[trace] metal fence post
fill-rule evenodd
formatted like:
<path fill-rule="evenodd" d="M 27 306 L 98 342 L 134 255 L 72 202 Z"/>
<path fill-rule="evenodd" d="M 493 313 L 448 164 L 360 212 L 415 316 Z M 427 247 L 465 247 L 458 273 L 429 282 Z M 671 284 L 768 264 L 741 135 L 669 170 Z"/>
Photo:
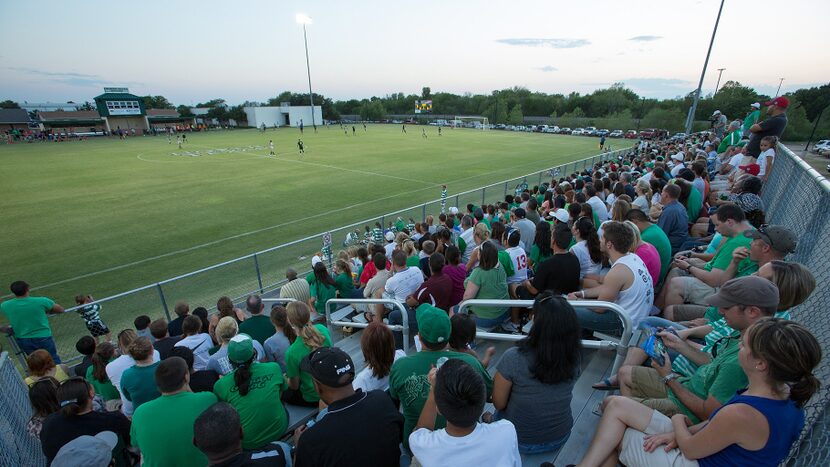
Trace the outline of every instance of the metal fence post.
<path fill-rule="evenodd" d="M 426 220 L 426 202 L 422 207 L 422 222 L 425 222 Z"/>
<path fill-rule="evenodd" d="M 458 207 L 459 205 L 459 195 L 456 195 L 455 198 L 455 207 Z"/>
<path fill-rule="evenodd" d="M 508 183 L 509 182 L 505 181 L 504 186 L 504 192 L 503 196 L 505 196 L 506 198 L 508 187 Z"/>
<path fill-rule="evenodd" d="M 543 176 L 543 172 L 540 171 L 539 174 L 539 179 L 538 186 L 540 186 L 541 188 Z"/>
<path fill-rule="evenodd" d="M 168 308 L 161 284 L 156 282 L 156 286 L 159 294 L 159 297 L 163 306 L 168 322 L 172 319 Z"/>
<path fill-rule="evenodd" d="M 253 256 L 254 263 L 259 287 L 260 294 L 263 294 L 264 292 L 263 284 L 262 279 L 260 267 L 257 254 L 255 253 Z"/>
<path fill-rule="evenodd" d="M 485 203 L 485 199 L 486 187 L 483 187 L 482 190 L 482 196 L 481 205 L 484 205 Z"/>
<path fill-rule="evenodd" d="M 381 217 L 381 231 L 382 231 L 386 228 L 385 219 L 385 215 Z"/>

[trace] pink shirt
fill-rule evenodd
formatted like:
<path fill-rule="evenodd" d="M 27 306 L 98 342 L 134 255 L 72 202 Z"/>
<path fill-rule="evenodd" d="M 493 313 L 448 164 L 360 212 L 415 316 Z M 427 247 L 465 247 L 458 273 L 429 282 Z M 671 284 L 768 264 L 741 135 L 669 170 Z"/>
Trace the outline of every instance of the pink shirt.
<path fill-rule="evenodd" d="M 448 264 L 443 267 L 442 272 L 451 278 L 453 287 L 450 302 L 453 307 L 462 301 L 465 289 L 464 286 L 464 281 L 466 277 L 466 267 L 463 263 L 456 266 Z"/>
<path fill-rule="evenodd" d="M 659 253 L 655 247 L 648 243 L 644 242 L 636 249 L 635 253 L 645 264 L 654 282 L 655 277 L 659 281 L 661 269 L 661 263 Z"/>

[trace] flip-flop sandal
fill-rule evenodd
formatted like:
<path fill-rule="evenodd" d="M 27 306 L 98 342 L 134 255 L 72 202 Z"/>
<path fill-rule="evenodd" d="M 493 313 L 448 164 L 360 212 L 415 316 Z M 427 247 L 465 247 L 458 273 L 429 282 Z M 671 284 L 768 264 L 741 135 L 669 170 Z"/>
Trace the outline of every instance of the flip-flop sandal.
<path fill-rule="evenodd" d="M 611 382 L 609 378 L 604 378 L 601 382 L 595 383 L 591 387 L 596 390 L 610 391 L 619 389 L 619 384 L 615 384 Z"/>

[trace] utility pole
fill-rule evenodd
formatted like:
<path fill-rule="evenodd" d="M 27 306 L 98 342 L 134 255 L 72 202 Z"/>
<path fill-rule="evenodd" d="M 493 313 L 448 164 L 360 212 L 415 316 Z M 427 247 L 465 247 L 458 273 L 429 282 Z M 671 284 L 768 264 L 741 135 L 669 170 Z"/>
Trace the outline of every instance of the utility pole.
<path fill-rule="evenodd" d="M 717 93 L 719 87 L 719 83 L 721 79 L 722 74 L 725 69 L 726 68 L 720 68 L 718 69 L 719 73 L 718 78 L 716 85 L 715 90 L 713 95 Z"/>
<path fill-rule="evenodd" d="M 778 97 L 779 95 L 782 84 L 785 78 L 781 77 L 780 80 L 778 88 L 776 92 L 775 97 Z"/>
<path fill-rule="evenodd" d="M 700 98 L 701 90 L 711 52 L 725 0 L 721 0 L 721 1 L 718 13 L 711 37 L 709 46 L 697 89 L 696 89 L 693 103 L 687 116 L 685 131 L 689 135 L 691 132 L 692 126 L 694 119 L 696 109 Z"/>

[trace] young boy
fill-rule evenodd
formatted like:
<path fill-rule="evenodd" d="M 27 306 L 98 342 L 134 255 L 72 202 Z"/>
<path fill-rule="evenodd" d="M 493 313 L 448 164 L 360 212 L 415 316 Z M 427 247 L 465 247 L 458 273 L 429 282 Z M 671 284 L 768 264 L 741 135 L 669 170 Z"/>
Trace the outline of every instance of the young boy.
<path fill-rule="evenodd" d="M 134 325 L 136 332 L 139 337 L 147 337 L 152 344 L 155 340 L 149 328 L 151 321 L 150 317 L 146 315 L 142 315 L 137 317 L 134 321 Z"/>
<path fill-rule="evenodd" d="M 269 140 L 268 147 L 269 145 L 270 152 L 269 156 L 275 156 L 273 140 Z"/>
<path fill-rule="evenodd" d="M 78 376 L 85 377 L 87 370 L 92 364 L 91 358 L 95 351 L 96 347 L 96 340 L 90 336 L 83 336 L 76 342 L 75 347 L 76 349 L 83 357 L 82 361 L 72 369 L 74 376 Z"/>
<path fill-rule="evenodd" d="M 100 316 L 101 307 L 98 303 L 92 304 L 94 300 L 90 295 L 77 295 L 75 298 L 76 305 L 85 305 L 76 310 L 84 320 L 87 328 L 97 344 L 100 336 L 104 336 L 106 342 L 111 341 L 111 333 L 108 327 L 102 320 Z"/>
<path fill-rule="evenodd" d="M 299 153 L 301 155 L 305 153 L 303 140 L 299 139 L 298 140 L 298 144 L 297 142 Z"/>
<path fill-rule="evenodd" d="M 485 384 L 479 372 L 462 359 L 438 360 L 438 369 L 433 368 L 428 375 L 430 391 L 415 428 L 409 438 L 409 446 L 415 458 L 425 467 L 451 465 L 485 465 L 522 466 L 515 428 L 510 421 L 501 420 L 488 424 L 477 423 L 484 406 L 486 397 Z M 434 430 L 436 418 L 440 413 L 446 420 L 446 428 Z"/>

